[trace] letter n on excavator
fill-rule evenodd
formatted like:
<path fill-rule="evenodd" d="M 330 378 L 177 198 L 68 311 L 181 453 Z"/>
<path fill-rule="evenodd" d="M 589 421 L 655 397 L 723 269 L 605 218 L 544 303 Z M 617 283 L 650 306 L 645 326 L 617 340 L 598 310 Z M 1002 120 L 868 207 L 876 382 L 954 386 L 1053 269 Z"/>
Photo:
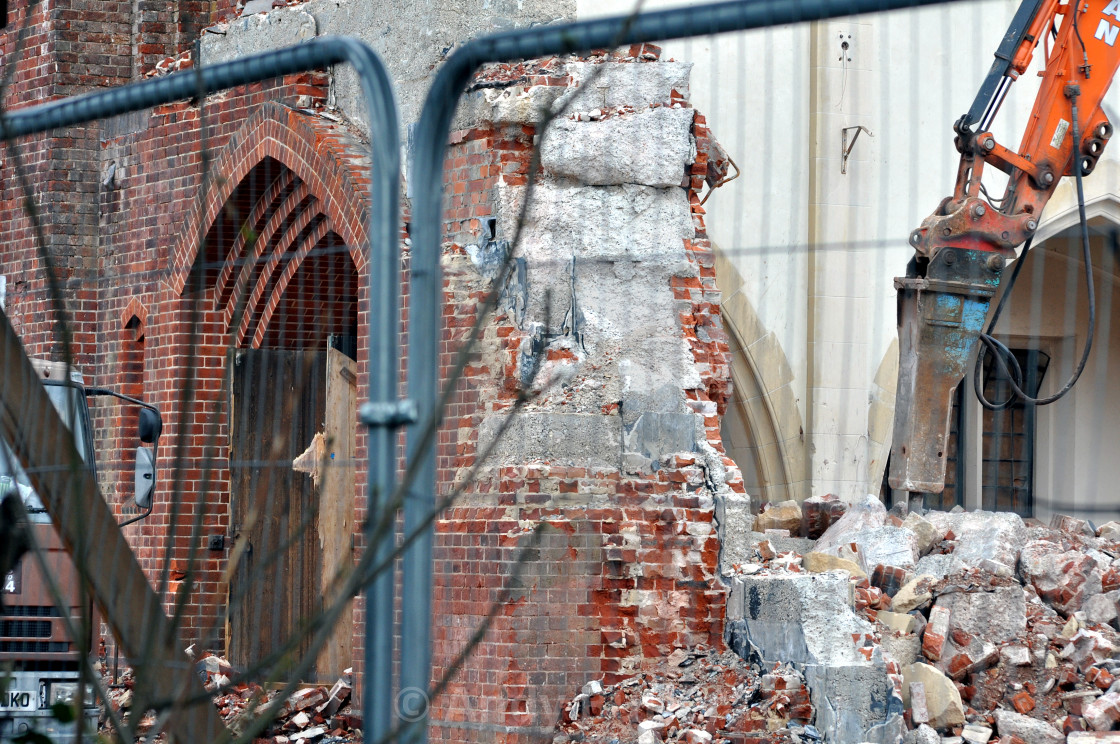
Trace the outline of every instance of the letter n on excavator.
<path fill-rule="evenodd" d="M 1107 20 L 1101 19 L 1095 32 L 1094 38 L 1102 40 L 1109 46 L 1113 46 L 1117 39 L 1118 34 L 1120 34 L 1120 27 L 1111 25 Z"/>

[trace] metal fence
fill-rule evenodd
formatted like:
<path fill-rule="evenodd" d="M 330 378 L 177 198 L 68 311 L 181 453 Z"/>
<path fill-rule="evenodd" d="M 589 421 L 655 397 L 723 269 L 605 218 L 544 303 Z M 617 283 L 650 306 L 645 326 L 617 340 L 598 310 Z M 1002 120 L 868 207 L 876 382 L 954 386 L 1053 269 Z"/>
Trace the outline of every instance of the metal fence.
<path fill-rule="evenodd" d="M 899 368 L 895 284 L 914 252 L 909 235 L 952 189 L 958 160 L 951 125 L 968 106 L 1014 9 L 1010 2 L 948 3 L 932 0 L 746 0 L 542 25 L 458 40 L 441 54 L 417 120 L 400 132 L 391 48 L 335 36 L 209 65 L 195 45 L 192 70 L 5 112 L 3 296 L 0 484 L 9 494 L 2 520 L 4 553 L 7 690 L 0 716 L 67 738 L 65 685 L 93 686 L 77 709 L 127 741 L 164 733 L 183 741 L 243 740 L 321 725 L 320 737 L 415 740 L 550 737 L 594 698 L 566 707 L 587 680 L 622 681 L 678 649 L 719 647 L 729 626 L 733 511 L 832 496 L 854 504 L 869 492 L 897 511 L 1000 510 L 1043 520 L 1062 514 L 1103 522 L 1116 515 L 1111 433 L 1119 418 L 1111 368 L 1116 204 L 1111 149 L 1057 186 L 992 304 L 984 347 L 959 348 L 969 371 L 947 405 L 943 493 L 894 491 L 887 482 Z M 37 23 L 31 4 L 7 39 L 4 88 L 23 96 Z M 1024 74 L 990 131 L 1010 149 L 1030 119 L 1034 95 Z M 344 73 L 309 74 L 346 63 L 357 73 L 363 106 L 344 99 Z M 312 4 L 252 16 L 289 22 L 329 11 Z M 203 32 L 237 45 L 251 21 L 236 19 Z M 1078 387 L 1053 407 L 1038 402 L 1080 373 Z M 10 610 L 52 618 L 38 638 Z M 983 199 L 995 213 L 1002 176 L 988 174 Z M 583 19 L 611 9 L 577 6 L 566 15 Z"/>

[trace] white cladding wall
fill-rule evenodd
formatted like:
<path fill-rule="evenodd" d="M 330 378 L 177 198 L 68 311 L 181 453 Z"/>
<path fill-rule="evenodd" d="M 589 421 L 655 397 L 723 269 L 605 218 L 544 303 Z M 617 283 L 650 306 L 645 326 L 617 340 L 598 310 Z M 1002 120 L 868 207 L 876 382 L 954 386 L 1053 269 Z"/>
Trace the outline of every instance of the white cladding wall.
<path fill-rule="evenodd" d="M 876 373 L 894 375 L 895 297 L 892 278 L 903 273 L 911 252 L 906 237 L 952 188 L 958 160 L 952 141 L 952 124 L 969 106 L 1019 1 L 987 0 L 663 44 L 665 56 L 695 63 L 689 96 L 744 174 L 715 193 L 707 203 L 709 234 L 735 271 L 761 325 L 776 336 L 789 368 L 808 448 L 801 487 L 788 491 L 801 496 L 834 492 L 850 499 L 880 488 L 884 455 L 874 440 Z M 1015 148 L 1034 100 L 1037 79 L 1032 69 L 1013 88 L 993 130 L 1002 143 Z M 580 19 L 632 10 L 627 0 L 577 1 Z M 1092 197 L 1115 192 L 1116 172 L 1102 163 L 1088 184 Z M 841 174 L 842 128 L 864 125 L 874 135 L 861 134 Z M 1072 188 L 1058 192 L 1043 221 L 1072 208 Z M 985 179 L 994 194 L 1003 190 L 999 177 Z M 1120 161 L 1120 149 L 1113 145 L 1104 160 Z M 654 0 L 644 10 L 680 4 Z M 880 441 L 889 441 L 889 431 L 877 433 Z"/>

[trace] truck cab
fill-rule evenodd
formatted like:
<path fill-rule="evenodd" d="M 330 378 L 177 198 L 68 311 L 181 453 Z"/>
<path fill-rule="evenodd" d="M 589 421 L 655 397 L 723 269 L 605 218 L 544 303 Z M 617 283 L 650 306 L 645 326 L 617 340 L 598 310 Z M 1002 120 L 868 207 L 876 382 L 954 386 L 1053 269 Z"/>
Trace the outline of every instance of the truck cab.
<path fill-rule="evenodd" d="M 35 543 L 43 549 L 46 565 L 63 598 L 66 612 L 75 628 L 85 627 L 90 636 L 81 640 L 70 637 L 36 557 L 27 552 L 11 570 L 0 577 L 3 582 L 0 594 L 0 741 L 33 730 L 59 743 L 76 739 L 76 725 L 84 719 L 95 732 L 99 711 L 91 687 L 80 691 L 80 654 L 97 649 L 93 637 L 99 624 L 87 594 L 81 591 L 79 576 L 43 504 L 6 443 L 0 439 L 0 499 L 17 492 L 28 517 L 26 528 L 33 533 Z M 81 373 L 59 362 L 31 360 L 55 408 L 74 435 L 76 448 L 85 466 L 96 476 L 96 464 L 88 402 L 90 395 L 110 395 L 142 407 L 140 440 L 155 444 L 162 427 L 158 412 L 151 406 L 105 389 L 86 387 Z M 154 476 L 154 450 L 139 446 L 137 453 L 137 505 L 150 513 Z M 53 715 L 52 705 L 74 702 L 82 691 L 82 712 L 78 722 L 62 723 Z"/>

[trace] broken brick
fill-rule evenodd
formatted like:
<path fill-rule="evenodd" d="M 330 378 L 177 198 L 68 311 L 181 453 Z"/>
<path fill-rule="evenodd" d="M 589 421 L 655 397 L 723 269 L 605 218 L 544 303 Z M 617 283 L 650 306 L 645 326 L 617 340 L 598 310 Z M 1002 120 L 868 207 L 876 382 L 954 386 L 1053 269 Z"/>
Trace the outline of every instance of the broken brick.
<path fill-rule="evenodd" d="M 924 630 L 922 641 L 922 652 L 925 657 L 933 661 L 940 660 L 948 632 L 950 611 L 946 607 L 934 606 L 930 612 L 929 621 Z"/>
<path fill-rule="evenodd" d="M 1031 695 L 1025 691 L 1021 691 L 1011 697 L 1011 703 L 1017 712 L 1025 715 L 1035 708 L 1035 701 Z"/>

